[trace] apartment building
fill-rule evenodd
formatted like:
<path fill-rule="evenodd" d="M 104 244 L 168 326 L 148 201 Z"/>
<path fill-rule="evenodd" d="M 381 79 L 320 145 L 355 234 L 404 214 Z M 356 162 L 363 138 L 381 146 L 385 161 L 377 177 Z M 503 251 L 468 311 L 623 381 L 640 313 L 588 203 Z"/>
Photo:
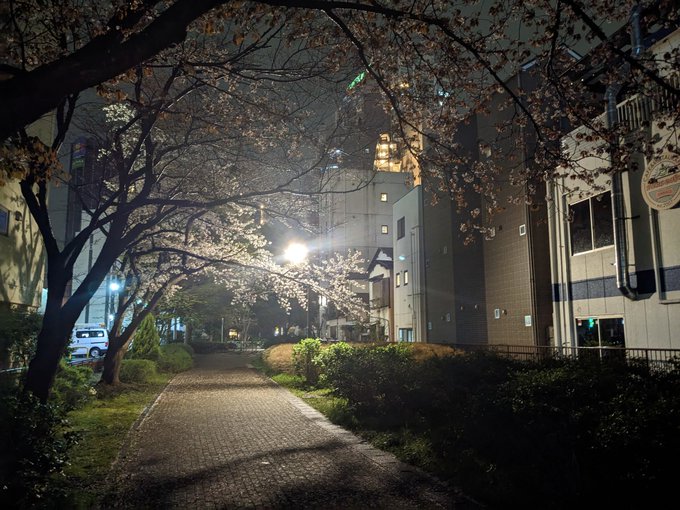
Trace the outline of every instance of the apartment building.
<path fill-rule="evenodd" d="M 631 135 L 643 133 L 646 143 L 659 150 L 658 155 L 649 159 L 643 154 L 635 154 L 627 171 L 611 175 L 604 172 L 592 184 L 569 175 L 550 184 L 550 251 L 554 299 L 555 345 L 569 347 L 680 348 L 680 183 L 677 133 L 671 129 L 680 104 L 680 97 L 658 89 L 631 97 L 622 96 L 612 102 L 609 112 L 599 119 L 609 124 L 622 122 Z M 579 163 L 587 169 L 609 168 L 610 162 L 598 155 L 598 151 L 608 153 L 609 148 L 590 138 L 586 127 L 578 127 L 563 139 L 563 149 L 569 154 L 587 154 Z M 674 31 L 647 49 L 661 61 L 680 48 L 680 31 Z M 673 70 L 661 68 L 662 75 L 677 88 L 680 80 Z"/>

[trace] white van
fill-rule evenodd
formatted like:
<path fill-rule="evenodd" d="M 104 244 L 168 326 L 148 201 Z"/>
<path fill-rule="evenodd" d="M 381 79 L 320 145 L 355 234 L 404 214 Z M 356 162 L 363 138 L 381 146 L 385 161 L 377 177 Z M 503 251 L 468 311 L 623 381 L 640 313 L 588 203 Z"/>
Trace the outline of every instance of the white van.
<path fill-rule="evenodd" d="M 69 347 L 73 356 L 81 356 L 97 358 L 103 355 L 108 349 L 109 341 L 108 332 L 105 328 L 98 324 L 86 325 L 77 325 L 73 331 Z"/>

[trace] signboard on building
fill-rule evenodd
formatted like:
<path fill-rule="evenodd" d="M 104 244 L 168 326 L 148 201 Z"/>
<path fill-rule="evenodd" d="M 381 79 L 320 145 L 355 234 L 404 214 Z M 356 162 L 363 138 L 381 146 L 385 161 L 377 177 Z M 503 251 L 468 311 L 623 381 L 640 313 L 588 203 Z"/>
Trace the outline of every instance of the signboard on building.
<path fill-rule="evenodd" d="M 647 204 L 652 208 L 659 210 L 667 210 L 676 206 L 680 201 L 680 162 L 677 157 L 667 155 L 652 161 L 646 168 L 643 174 L 641 182 L 642 194 Z"/>

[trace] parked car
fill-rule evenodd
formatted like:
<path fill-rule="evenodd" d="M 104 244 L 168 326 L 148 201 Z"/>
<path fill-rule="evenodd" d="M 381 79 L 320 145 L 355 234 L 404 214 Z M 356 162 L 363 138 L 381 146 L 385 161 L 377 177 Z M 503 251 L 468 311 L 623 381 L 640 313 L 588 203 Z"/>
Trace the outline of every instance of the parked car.
<path fill-rule="evenodd" d="M 85 325 L 83 326 L 77 325 L 73 331 L 69 347 L 73 356 L 81 356 L 97 358 L 106 353 L 109 344 L 108 331 L 99 325 Z"/>

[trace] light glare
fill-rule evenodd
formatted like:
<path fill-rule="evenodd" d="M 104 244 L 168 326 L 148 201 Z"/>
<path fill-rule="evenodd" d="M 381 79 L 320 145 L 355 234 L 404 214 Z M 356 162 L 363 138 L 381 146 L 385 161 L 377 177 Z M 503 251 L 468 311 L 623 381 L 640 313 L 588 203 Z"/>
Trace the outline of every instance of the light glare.
<path fill-rule="evenodd" d="M 287 261 L 293 264 L 299 264 L 305 261 L 307 257 L 308 253 L 308 248 L 304 244 L 298 243 L 290 243 L 284 252 L 284 256 Z"/>

